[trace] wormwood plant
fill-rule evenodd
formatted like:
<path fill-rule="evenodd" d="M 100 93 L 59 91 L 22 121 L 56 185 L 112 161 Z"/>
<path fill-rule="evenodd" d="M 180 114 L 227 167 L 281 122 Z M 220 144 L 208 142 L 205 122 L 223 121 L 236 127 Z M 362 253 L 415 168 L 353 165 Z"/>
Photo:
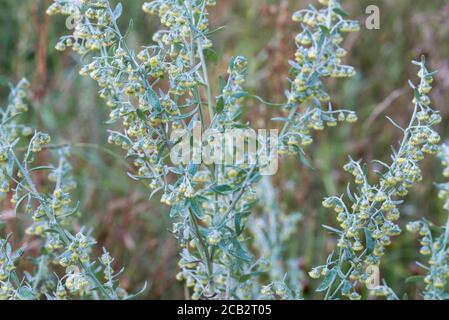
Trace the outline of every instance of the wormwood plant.
<path fill-rule="evenodd" d="M 386 296 L 391 299 L 397 298 L 389 287 L 385 285 L 372 287 L 374 267 L 379 266 L 386 249 L 391 243 L 391 238 L 400 234 L 401 230 L 396 222 L 399 218 L 400 214 L 398 207 L 412 186 L 422 180 L 422 173 L 418 163 L 423 159 L 425 154 L 434 154 L 438 153 L 439 134 L 433 130 L 433 126 L 441 122 L 441 116 L 431 106 L 431 102 L 428 95 L 432 88 L 433 77 L 434 73 L 428 71 L 423 58 L 420 62 L 412 62 L 419 67 L 418 75 L 420 82 L 416 85 L 409 82 L 414 94 L 413 105 L 413 113 L 407 128 L 403 129 L 392 121 L 403 133 L 403 139 L 397 149 L 393 149 L 390 164 L 375 160 L 383 169 L 375 172 L 378 182 L 371 183 L 367 173 L 367 167 L 359 161 L 350 160 L 343 168 L 355 177 L 357 187 L 353 192 L 348 185 L 347 200 L 342 196 L 325 198 L 323 205 L 327 208 L 332 208 L 336 213 L 340 229 L 325 227 L 338 236 L 337 250 L 330 254 L 325 264 L 315 268 L 309 273 L 312 278 L 323 278 L 317 291 L 326 291 L 325 299 L 332 299 L 342 296 L 360 300 L 361 296 L 358 284 L 366 284 L 377 296 Z"/>
<path fill-rule="evenodd" d="M 449 299 L 448 283 L 449 275 L 449 219 L 444 227 L 437 227 L 428 221 L 424 219 L 420 221 L 410 222 L 407 226 L 407 230 L 419 234 L 421 247 L 420 252 L 423 256 L 428 256 L 427 266 L 420 263 L 417 264 L 426 271 L 426 276 L 424 277 L 425 289 L 422 293 L 424 299 L 431 300 L 445 300 Z M 449 177 L 449 146 L 444 145 L 440 148 L 439 157 L 445 168 L 443 173 L 445 177 Z M 439 191 L 439 198 L 443 200 L 445 210 L 449 210 L 449 183 L 437 184 Z M 438 229 L 433 233 L 432 229 Z"/>
<path fill-rule="evenodd" d="M 257 154 L 257 161 L 250 161 L 253 156 L 248 150 L 232 163 L 207 163 L 192 156 L 177 164 L 169 157 L 178 152 L 182 136 L 187 136 L 195 147 L 195 135 L 211 131 L 218 134 L 231 129 L 250 129 L 250 124 L 241 121 L 245 99 L 253 98 L 264 104 L 283 109 L 285 116 L 273 120 L 281 122 L 281 135 L 267 138 L 267 145 L 276 145 L 280 154 L 293 154 L 304 160 L 304 148 L 313 142 L 313 131 L 358 119 L 354 111 L 334 109 L 324 85 L 325 79 L 352 77 L 355 69 L 341 62 L 347 51 L 341 47 L 344 33 L 359 31 L 358 22 L 347 19 L 339 0 L 320 0 L 320 8 L 312 7 L 294 13 L 293 20 L 301 24 L 301 30 L 295 39 L 297 50 L 291 68 L 285 103 L 279 104 L 270 103 L 244 90 L 248 61 L 242 55 L 231 58 L 226 76 L 212 78 L 208 71 L 208 62 L 215 57 L 210 36 L 221 28 L 209 29 L 208 8 L 216 4 L 215 0 L 159 0 L 143 3 L 143 11 L 160 19 L 161 27 L 154 35 L 151 43 L 138 49 L 128 46 L 126 36 L 116 24 L 122 13 L 122 4 L 112 7 L 108 0 L 54 0 L 47 13 L 69 15 L 75 22 L 73 33 L 61 38 L 55 49 L 62 51 L 70 47 L 84 59 L 80 74 L 90 76 L 100 87 L 99 93 L 110 109 L 109 124 L 114 125 L 108 141 L 123 148 L 136 167 L 129 177 L 148 186 L 150 197 L 160 195 L 161 202 L 169 207 L 173 224 L 171 231 L 178 239 L 180 254 L 178 279 L 185 281 L 193 299 L 249 299 L 253 298 L 302 299 L 301 274 L 286 258 L 285 245 L 289 241 L 300 216 L 283 212 L 276 203 L 276 193 L 268 178 L 261 180 L 262 172 L 278 153 L 271 150 L 264 154 Z M 132 298 L 116 283 L 121 272 L 115 273 L 112 267 L 113 259 L 106 250 L 100 258 L 91 257 L 95 242 L 86 229 L 78 226 L 79 205 L 72 204 L 70 192 L 76 187 L 69 162 L 70 149 L 50 145 L 50 136 L 34 131 L 16 119 L 28 109 L 26 99 L 27 81 L 21 81 L 11 92 L 6 108 L 2 112 L 0 131 L 0 193 L 13 204 L 16 214 L 24 213 L 33 221 L 25 233 L 40 240 L 39 254 L 32 258 L 25 247 L 14 252 L 10 243 L 12 234 L 0 239 L 0 299 L 113 299 Z M 390 119 L 403 133 L 403 139 L 392 151 L 390 162 L 374 161 L 381 169 L 374 171 L 360 161 L 351 160 L 343 168 L 355 177 L 356 188 L 348 186 L 347 196 L 325 198 L 324 207 L 334 209 L 339 227 L 324 226 L 337 236 L 337 247 L 324 264 L 310 270 L 310 277 L 322 280 L 316 291 L 325 292 L 325 299 L 361 299 L 366 292 L 390 299 L 399 299 L 385 282 L 373 284 L 373 278 L 392 237 L 400 235 L 399 206 L 411 187 L 423 179 L 419 165 L 425 154 L 437 154 L 440 137 L 433 128 L 442 118 L 431 106 L 429 95 L 434 73 L 428 71 L 424 59 L 413 63 L 419 67 L 419 84 L 410 83 L 414 95 L 412 115 L 408 127 L 402 128 Z M 428 266 L 420 265 L 426 271 L 424 299 L 447 299 L 449 225 L 439 229 L 426 220 L 409 223 L 407 228 L 420 234 L 423 255 L 429 255 Z M 57 165 L 34 164 L 43 150 L 55 150 Z M 449 185 L 440 184 L 440 196 L 448 207 Z M 33 263 L 33 270 L 19 270 L 25 254 Z M 449 146 L 439 150 L 445 166 L 449 163 Z M 34 183 L 44 172 L 48 172 L 49 185 Z M 216 144 L 213 137 L 199 142 L 202 148 Z M 265 209 L 261 215 L 250 215 L 260 207 Z"/>
<path fill-rule="evenodd" d="M 184 128 L 186 135 L 193 136 L 196 123 L 200 123 L 201 132 L 211 129 L 217 132 L 238 128 L 248 129 L 249 125 L 240 121 L 244 98 L 253 97 L 242 88 L 247 68 L 247 60 L 240 56 L 230 59 L 227 77 L 219 77 L 219 93 L 213 93 L 207 63 L 209 57 L 215 55 L 209 35 L 219 30 L 209 30 L 207 8 L 216 4 L 215 0 L 160 0 L 143 3 L 143 9 L 147 14 L 159 16 L 162 28 L 153 35 L 153 43 L 143 47 L 137 53 L 126 44 L 126 37 L 116 25 L 123 9 L 121 3 L 113 9 L 108 0 L 82 0 L 78 1 L 56 0 L 47 11 L 51 15 L 60 13 L 72 17 L 76 22 L 73 34 L 62 37 L 55 48 L 62 51 L 69 47 L 87 59 L 79 74 L 89 76 L 99 83 L 100 95 L 111 109 L 110 124 L 121 121 L 122 130 L 112 131 L 108 142 L 121 146 L 134 161 L 137 173 L 129 173 L 130 177 L 143 182 L 152 190 L 151 196 L 161 192 L 161 202 L 171 207 L 170 214 L 174 221 L 172 230 L 181 246 L 180 272 L 177 277 L 193 289 L 192 298 L 252 298 L 253 286 L 252 277 L 267 269 L 262 260 L 256 260 L 249 254 L 245 233 L 247 219 L 257 199 L 255 188 L 261 171 L 270 158 L 278 155 L 270 153 L 253 165 L 241 160 L 231 164 L 198 164 L 193 161 L 176 166 L 168 160 L 169 155 L 177 146 L 179 140 L 170 138 L 173 131 Z M 292 18 L 303 26 L 296 39 L 298 48 L 292 66 L 290 84 L 285 103 L 280 106 L 286 111 L 287 116 L 276 120 L 285 122 L 278 140 L 269 142 L 279 144 L 279 152 L 304 155 L 303 147 L 312 143 L 312 130 L 322 130 L 326 126 L 335 126 L 338 121 L 354 122 L 357 118 L 354 112 L 347 110 L 334 110 L 323 85 L 323 79 L 350 77 L 355 73 L 353 68 L 342 64 L 341 59 L 347 52 L 340 46 L 343 40 L 342 33 L 357 31 L 359 27 L 356 21 L 347 20 L 339 2 L 322 0 L 323 9 L 310 8 L 296 12 Z M 276 298 L 286 298 L 282 292 L 272 292 Z"/>
<path fill-rule="evenodd" d="M 58 159 L 57 166 L 49 165 L 43 166 L 35 163 L 40 152 L 49 146 L 50 138 L 47 134 L 33 130 L 17 121 L 19 115 L 28 110 L 27 101 L 28 81 L 22 80 L 16 87 L 12 87 L 6 108 L 1 108 L 0 139 L 0 190 L 3 200 L 9 200 L 17 214 L 25 213 L 32 223 L 26 230 L 27 235 L 40 239 L 41 246 L 38 257 L 31 257 L 34 267 L 33 272 L 16 271 L 16 265 L 25 253 L 25 247 L 14 253 L 9 243 L 10 235 L 0 241 L 0 299 L 61 299 L 72 298 L 115 299 L 127 297 L 126 292 L 116 285 L 117 276 L 112 267 L 113 259 L 106 250 L 100 258 L 91 259 L 91 251 L 96 242 L 84 228 L 77 228 L 76 218 L 79 214 L 79 205 L 73 205 L 70 194 L 76 185 L 71 173 L 71 167 L 67 160 L 70 151 L 66 148 L 57 149 Z M 48 179 L 54 186 L 53 191 L 49 191 L 47 186 L 38 187 L 33 178 L 42 172 L 48 172 Z M 11 191 L 11 199 L 6 198 Z"/>

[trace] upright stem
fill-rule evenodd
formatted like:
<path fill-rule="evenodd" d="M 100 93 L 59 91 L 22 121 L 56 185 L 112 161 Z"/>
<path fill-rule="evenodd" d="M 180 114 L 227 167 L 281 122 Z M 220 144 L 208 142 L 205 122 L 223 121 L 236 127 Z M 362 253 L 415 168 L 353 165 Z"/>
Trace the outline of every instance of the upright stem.
<path fill-rule="evenodd" d="M 212 122 L 214 117 L 213 102 L 210 83 L 209 80 L 208 73 L 207 64 L 205 60 L 202 44 L 200 39 L 197 39 L 198 53 L 200 58 L 203 74 L 203 79 L 205 83 L 206 86 L 208 105 L 210 120 L 210 122 Z"/>

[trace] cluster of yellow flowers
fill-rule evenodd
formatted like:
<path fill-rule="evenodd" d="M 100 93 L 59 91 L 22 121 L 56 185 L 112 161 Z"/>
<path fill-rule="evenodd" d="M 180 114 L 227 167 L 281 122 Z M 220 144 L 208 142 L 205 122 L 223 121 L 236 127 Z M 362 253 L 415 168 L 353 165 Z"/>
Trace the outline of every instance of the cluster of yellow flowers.
<path fill-rule="evenodd" d="M 304 147 L 312 143 L 313 139 L 311 135 L 311 130 L 323 130 L 326 125 L 331 127 L 342 121 L 354 122 L 358 119 L 354 112 L 346 110 L 333 110 L 329 94 L 325 91 L 323 80 L 327 78 L 345 78 L 355 76 L 355 71 L 353 67 L 342 64 L 342 59 L 346 54 L 346 50 L 341 47 L 343 39 L 342 33 L 359 31 L 358 21 L 344 20 L 344 13 L 339 2 L 335 0 L 319 1 L 327 7 L 320 9 L 312 8 L 294 12 L 293 20 L 302 24 L 304 30 L 296 36 L 296 43 L 298 47 L 295 56 L 295 61 L 291 61 L 292 71 L 291 88 L 287 94 L 288 101 L 284 108 L 289 111 L 289 115 L 284 126 L 281 137 L 282 144 L 280 149 L 281 153 L 298 153 Z"/>
<path fill-rule="evenodd" d="M 3 188 L 4 193 L 10 191 L 9 184 L 13 180 L 11 203 L 15 206 L 16 212 L 22 210 L 34 221 L 26 230 L 27 235 L 39 237 L 43 244 L 43 251 L 36 259 L 36 271 L 35 276 L 29 275 L 26 280 L 20 281 L 16 273 L 12 273 L 15 269 L 14 262 L 21 256 L 12 254 L 10 248 L 0 254 L 0 299 L 39 299 L 44 295 L 50 299 L 58 299 L 86 295 L 94 295 L 109 299 L 115 299 L 126 296 L 121 289 L 112 287 L 112 282 L 118 279 L 112 275 L 112 268 L 110 264 L 99 268 L 90 259 L 91 249 L 95 241 L 86 236 L 82 229 L 74 237 L 71 232 L 74 228 L 73 217 L 79 214 L 77 206 L 73 206 L 69 192 L 77 186 L 71 174 L 71 167 L 67 159 L 69 152 L 68 147 L 58 148 L 59 161 L 57 167 L 32 167 L 37 153 L 43 150 L 50 141 L 49 135 L 37 131 L 28 142 L 28 146 L 21 151 L 16 150 L 20 142 L 26 142 L 18 136 L 18 129 L 24 130 L 24 126 L 16 121 L 17 101 L 16 96 L 20 96 L 21 101 L 25 101 L 27 94 L 27 81 L 21 81 L 11 92 L 8 106 L 2 112 L 0 131 L 0 147 L 2 158 L 0 165 L 2 179 L 9 186 Z M 55 185 L 53 193 L 40 192 L 33 180 L 33 174 L 37 169 L 49 171 L 49 180 Z M 50 271 L 51 265 L 58 265 L 66 270 L 65 274 L 60 277 Z M 97 278 L 97 271 L 104 273 L 107 278 L 104 282 Z M 6 241 L 1 240 L 0 245 L 2 250 L 9 246 Z M 66 289 L 70 292 L 70 296 L 66 293 Z M 22 158 L 17 155 L 24 154 Z"/>
<path fill-rule="evenodd" d="M 61 14 L 75 16 L 76 25 L 72 35 L 62 37 L 56 49 L 64 49 L 71 46 L 80 54 L 92 53 L 92 61 L 81 68 L 80 75 L 88 75 L 101 86 L 100 95 L 111 109 L 110 124 L 121 120 L 125 128 L 123 132 L 111 131 L 109 142 L 118 145 L 127 151 L 127 156 L 133 158 L 138 173 L 131 176 L 137 180 L 143 180 L 152 191 L 152 195 L 162 191 L 161 202 L 172 207 L 172 216 L 177 220 L 172 229 L 184 250 L 180 264 L 181 271 L 178 277 L 186 280 L 189 287 L 195 287 L 193 298 L 226 294 L 226 288 L 239 286 L 239 276 L 247 270 L 239 264 L 233 265 L 228 261 L 239 257 L 247 263 L 250 259 L 240 242 L 243 238 L 241 229 L 255 199 L 255 192 L 251 187 L 257 170 L 246 165 L 224 166 L 189 165 L 171 166 L 166 161 L 167 153 L 178 141 L 171 141 L 169 137 L 173 130 L 183 129 L 190 130 L 192 122 L 200 122 L 203 132 L 209 119 L 211 129 L 220 130 L 230 128 L 239 123 L 240 103 L 245 94 L 241 87 L 248 63 L 244 57 L 233 58 L 230 64 L 228 78 L 214 104 L 208 77 L 206 59 L 211 50 L 212 43 L 207 37 L 209 32 L 207 7 L 215 5 L 215 1 L 195 0 L 182 2 L 173 0 L 160 0 L 144 3 L 143 9 L 146 13 L 159 16 L 163 28 L 153 35 L 154 44 L 145 47 L 136 55 L 128 47 L 115 22 L 121 14 L 121 4 L 113 10 L 108 1 L 82 1 L 76 5 L 58 0 L 47 10 L 49 14 Z M 202 106 L 208 104 L 209 118 L 202 111 Z M 206 87 L 207 102 L 203 102 L 202 87 Z M 158 94 L 154 89 L 158 85 Z"/>
<path fill-rule="evenodd" d="M 352 160 L 343 169 L 352 174 L 358 187 L 357 192 L 353 194 L 347 191 L 353 206 L 348 207 L 342 197 L 328 197 L 323 202 L 324 207 L 335 209 L 341 230 L 331 229 L 338 234 L 338 252 L 335 258 L 330 256 L 326 265 L 315 268 L 309 274 L 314 278 L 325 277 L 329 275 L 329 270 L 334 271 L 328 276 L 333 278 L 325 289 L 336 290 L 329 297 L 335 296 L 340 293 L 353 299 L 361 298 L 360 294 L 354 291 L 358 283 L 369 283 L 372 275 L 367 271 L 369 266 L 378 266 L 387 246 L 391 244 L 391 237 L 399 235 L 401 229 L 396 223 L 400 214 L 397 206 L 401 203 L 400 199 L 406 195 L 411 186 L 422 179 L 419 162 L 424 158 L 424 154 L 435 154 L 438 149 L 439 135 L 431 128 L 442 120 L 440 115 L 431 108 L 429 99 L 427 95 L 430 91 L 434 75 L 426 69 L 424 58 L 421 62 L 413 62 L 420 67 L 419 76 L 420 82 L 417 87 L 413 86 L 414 96 L 414 112 L 408 127 L 403 130 L 404 136 L 399 149 L 392 156 L 393 161 L 390 165 L 380 162 L 387 170 L 379 175 L 379 182 L 371 185 L 360 163 Z M 336 282 L 342 284 L 335 289 L 333 286 Z M 378 293 L 386 291 L 378 290 Z M 348 266 L 343 265 L 348 262 Z"/>
<path fill-rule="evenodd" d="M 426 276 L 424 277 L 425 289 L 423 293 L 423 298 L 431 300 L 447 300 L 449 297 L 448 283 L 449 279 L 449 218 L 441 233 L 432 232 L 432 224 L 425 220 L 412 222 L 407 225 L 407 230 L 419 234 L 421 247 L 420 252 L 423 255 L 429 257 L 427 267 L 420 265 L 426 269 Z M 443 206 L 445 210 L 449 211 L 449 183 L 438 184 L 439 192 L 439 198 L 444 202 Z M 444 145 L 440 147 L 439 157 L 445 169 L 443 173 L 447 178 L 447 168 L 449 161 L 449 146 Z"/>
<path fill-rule="evenodd" d="M 63 51 L 70 46 L 75 51 L 82 55 L 84 55 L 93 50 L 98 50 L 103 47 L 111 45 L 114 37 L 114 32 L 110 29 L 106 28 L 111 21 L 111 16 L 105 13 L 104 9 L 108 6 L 108 1 L 104 0 L 99 0 L 91 1 L 93 6 L 85 12 L 81 11 L 79 6 L 88 2 L 90 0 L 81 0 L 79 1 L 58 1 L 53 3 L 47 10 L 47 14 L 51 15 L 62 14 L 68 16 L 70 16 L 75 24 L 73 35 L 61 38 L 61 39 L 56 46 L 56 50 Z M 84 16 L 89 17 L 98 21 L 98 27 L 92 30 L 90 27 L 76 22 L 82 20 Z"/>
<path fill-rule="evenodd" d="M 135 178 L 144 180 L 151 189 L 164 192 L 161 201 L 168 205 L 184 200 L 186 195 L 193 196 L 190 184 L 180 182 L 172 186 L 164 177 L 171 173 L 164 163 L 164 152 L 171 148 L 175 141 L 169 141 L 169 131 L 186 127 L 184 120 L 198 113 L 197 106 L 200 99 L 198 86 L 205 82 L 197 70 L 204 50 L 210 47 L 210 41 L 206 37 L 208 24 L 206 6 L 213 5 L 212 1 L 193 1 L 182 3 L 175 1 L 155 1 L 143 4 L 143 10 L 150 14 L 158 14 L 165 29 L 156 33 L 153 38 L 155 44 L 144 48 L 136 55 L 127 46 L 116 24 L 121 11 L 121 4 L 113 11 L 108 1 L 82 1 L 79 6 L 63 1 L 56 1 L 48 10 L 49 14 L 63 14 L 77 17 L 73 35 L 62 37 L 61 41 L 67 46 L 67 40 L 82 47 L 80 54 L 92 52 L 93 56 L 92 61 L 81 69 L 80 74 L 87 75 L 96 80 L 101 88 L 100 96 L 107 100 L 107 105 L 111 108 L 110 123 L 122 120 L 125 129 L 124 133 L 112 132 L 109 142 L 120 146 L 128 152 L 128 156 L 134 157 L 138 173 Z M 159 95 L 151 88 L 164 77 L 169 85 L 165 93 L 161 90 Z M 99 45 L 94 47 L 87 45 L 99 40 Z M 150 86 L 150 78 L 154 81 Z M 112 32 L 111 38 L 107 32 Z"/>

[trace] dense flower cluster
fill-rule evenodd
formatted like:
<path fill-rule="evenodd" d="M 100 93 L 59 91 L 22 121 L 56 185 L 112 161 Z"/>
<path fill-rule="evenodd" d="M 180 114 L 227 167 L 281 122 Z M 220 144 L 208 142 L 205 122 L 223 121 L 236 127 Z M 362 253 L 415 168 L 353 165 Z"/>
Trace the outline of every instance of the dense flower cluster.
<path fill-rule="evenodd" d="M 281 152 L 286 153 L 296 153 L 301 152 L 301 148 L 314 142 L 311 135 L 311 130 L 323 130 L 327 126 L 336 126 L 339 121 L 355 122 L 358 118 L 354 112 L 346 110 L 333 110 L 329 94 L 325 91 L 323 80 L 327 78 L 345 78 L 355 76 L 355 71 L 353 67 L 342 64 L 342 58 L 348 53 L 341 46 L 343 39 L 343 33 L 359 31 L 358 21 L 346 20 L 339 1 L 333 0 L 324 0 L 319 2 L 326 7 L 322 9 L 317 9 L 313 7 L 295 12 L 293 16 L 294 21 L 301 23 L 303 30 L 296 37 L 297 50 L 295 56 L 295 61 L 291 61 L 292 71 L 291 88 L 287 93 L 288 101 L 284 107 L 289 113 L 288 118 L 284 119 L 285 123 L 281 137 L 282 141 Z"/>
<path fill-rule="evenodd" d="M 0 281 L 2 285 L 1 297 L 7 299 L 21 298 L 34 299 L 44 295 L 49 299 L 59 299 L 71 297 L 88 296 L 116 299 L 126 295 L 116 284 L 116 277 L 112 275 L 111 263 L 104 264 L 100 269 L 98 264 L 90 259 L 91 249 L 95 242 L 82 230 L 75 235 L 71 234 L 75 228 L 73 219 L 78 213 L 78 206 L 73 205 L 69 192 L 77 186 L 71 174 L 71 167 L 67 160 L 70 151 L 66 148 L 58 149 L 58 166 L 33 166 L 36 156 L 51 140 L 47 134 L 36 132 L 28 142 L 22 140 L 19 134 L 25 137 L 32 133 L 30 129 L 19 124 L 16 120 L 17 103 L 23 104 L 26 97 L 27 82 L 23 80 L 12 90 L 7 107 L 2 112 L 0 129 L 1 171 L 3 192 L 11 191 L 12 195 L 10 201 L 15 207 L 16 212 L 25 212 L 33 222 L 25 231 L 28 235 L 40 238 L 44 244 L 40 254 L 36 259 L 36 271 L 34 275 L 28 273 L 25 281 L 21 281 L 13 274 L 15 261 L 19 258 L 20 254 L 13 255 L 7 242 L 1 242 L 2 249 L 7 248 L 0 256 Z M 33 180 L 33 173 L 42 170 L 49 171 L 48 180 L 54 184 L 54 191 L 49 194 L 39 191 Z M 53 264 L 62 267 L 67 271 L 61 278 L 48 271 Z M 98 276 L 104 273 L 105 281 L 99 280 Z M 19 148 L 26 142 L 28 146 Z M 27 110 L 24 106 L 19 110 Z"/>
<path fill-rule="evenodd" d="M 426 271 L 426 275 L 424 281 L 426 285 L 423 294 L 424 298 L 430 300 L 445 300 L 449 299 L 448 283 L 449 279 L 449 220 L 439 233 L 432 232 L 432 225 L 425 219 L 421 221 L 412 222 L 407 225 L 407 230 L 414 232 L 419 234 L 421 247 L 420 252 L 423 255 L 429 257 L 427 266 L 420 264 Z M 439 192 L 439 197 L 444 203 L 443 208 L 449 212 L 449 183 L 438 184 Z M 448 176 L 447 171 L 447 167 L 449 163 L 449 146 L 443 145 L 440 150 L 439 156 L 444 167 L 444 176 Z"/>
<path fill-rule="evenodd" d="M 73 35 L 63 37 L 57 47 L 61 49 L 71 46 L 81 54 L 92 53 L 92 62 L 82 68 L 80 74 L 91 76 L 102 87 L 100 94 L 111 108 L 110 123 L 121 120 L 125 128 L 123 132 L 111 132 L 109 141 L 122 147 L 134 161 L 138 173 L 130 175 L 137 180 L 142 180 L 153 190 L 152 195 L 162 190 L 161 202 L 173 207 L 171 213 L 175 221 L 173 229 L 183 249 L 178 278 L 186 280 L 188 286 L 194 289 L 193 298 L 237 295 L 245 289 L 240 280 L 248 268 L 252 268 L 251 258 L 241 244 L 244 221 L 256 199 L 251 186 L 255 180 L 258 170 L 243 163 L 232 166 L 222 166 L 188 165 L 172 166 L 166 160 L 167 154 L 178 141 L 170 141 L 169 135 L 173 130 L 186 129 L 186 134 L 190 134 L 193 123 L 200 122 L 202 130 L 207 129 L 207 119 L 211 129 L 220 130 L 233 127 L 238 121 L 241 112 L 239 103 L 243 97 L 241 85 L 246 71 L 247 60 L 242 57 L 233 58 L 230 64 L 228 78 L 214 104 L 208 77 L 206 59 L 211 52 L 211 41 L 207 38 L 208 30 L 207 6 L 214 5 L 214 1 L 155 1 L 143 4 L 143 11 L 160 16 L 162 29 L 153 36 L 154 44 L 143 48 L 136 56 L 127 46 L 115 22 L 120 15 L 121 5 L 112 11 L 108 1 L 84 1 L 77 6 L 65 1 L 56 1 L 47 11 L 51 14 L 61 13 L 78 17 Z M 208 117 L 203 112 L 203 105 L 207 105 Z M 233 265 L 227 261 L 242 261 Z M 203 92 L 208 102 L 202 101 Z M 154 89 L 157 85 L 158 94 Z"/>
<path fill-rule="evenodd" d="M 174 173 L 184 176 L 179 170 L 169 170 L 164 161 L 166 151 L 171 148 L 175 141 L 169 141 L 169 132 L 186 126 L 184 119 L 196 117 L 200 102 L 199 85 L 205 82 L 199 72 L 201 63 L 198 57 L 203 55 L 203 50 L 210 46 L 210 42 L 205 36 L 207 29 L 206 1 L 187 2 L 182 4 L 177 1 L 156 1 L 144 4 L 143 8 L 145 12 L 159 14 L 162 24 L 167 28 L 156 33 L 153 38 L 156 44 L 144 48 L 136 55 L 127 46 L 115 23 L 120 15 L 121 5 L 112 10 L 108 1 L 84 1 L 77 6 L 65 1 L 57 1 L 47 10 L 51 14 L 61 13 L 79 17 L 73 35 L 64 37 L 60 40 L 65 43 L 69 40 L 71 44 L 75 43 L 84 48 L 80 53 L 93 52 L 92 62 L 81 69 L 80 74 L 88 75 L 98 82 L 101 88 L 100 95 L 106 99 L 111 110 L 110 123 L 115 122 L 121 119 L 125 127 L 125 132 L 112 132 L 109 141 L 128 151 L 128 155 L 134 158 L 138 173 L 134 178 L 146 180 L 148 186 L 156 191 L 163 190 L 162 202 L 171 205 L 194 195 L 190 183 L 176 179 L 174 184 L 163 178 Z M 160 90 L 159 96 L 152 88 L 165 77 L 169 85 L 166 91 Z M 103 36 L 108 38 L 101 40 L 99 46 L 89 47 L 90 43 Z M 104 31 L 112 31 L 111 37 Z"/>
<path fill-rule="evenodd" d="M 337 252 L 336 257 L 330 256 L 326 264 L 315 268 L 310 272 L 310 276 L 314 278 L 323 277 L 323 285 L 320 290 L 327 290 L 329 299 L 341 294 L 352 299 L 361 299 L 361 294 L 355 290 L 358 283 L 368 283 L 372 280 L 369 266 L 378 266 L 387 246 L 391 244 L 391 237 L 399 235 L 402 229 L 396 224 L 400 214 L 398 206 L 412 185 L 422 180 L 419 162 L 423 159 L 425 154 L 434 154 L 438 151 L 439 135 L 431 128 L 442 120 L 440 115 L 432 109 L 428 95 L 433 79 L 433 74 L 427 70 L 424 60 L 414 63 L 420 67 L 418 75 L 421 81 L 417 87 L 412 85 L 414 96 L 414 111 L 408 127 L 403 129 L 404 137 L 399 149 L 393 153 L 391 165 L 376 161 L 387 169 L 382 172 L 378 172 L 379 182 L 375 184 L 371 184 L 360 162 L 351 161 L 343 168 L 355 177 L 355 182 L 358 187 L 356 193 L 351 193 L 348 189 L 348 196 L 352 204 L 348 206 L 342 197 L 330 197 L 325 199 L 323 203 L 325 207 L 334 209 L 341 229 L 329 228 L 338 235 Z"/>

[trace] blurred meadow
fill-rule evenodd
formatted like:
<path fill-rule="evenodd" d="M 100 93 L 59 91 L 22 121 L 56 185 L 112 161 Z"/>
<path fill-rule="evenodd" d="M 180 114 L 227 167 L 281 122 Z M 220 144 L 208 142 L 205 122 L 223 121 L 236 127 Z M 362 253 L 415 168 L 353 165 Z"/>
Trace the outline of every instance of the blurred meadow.
<path fill-rule="evenodd" d="M 34 108 L 28 120 L 54 137 L 55 143 L 75 143 L 72 159 L 79 187 L 77 197 L 82 205 L 82 221 L 94 230 L 100 248 L 105 245 L 116 259 L 116 265 L 125 267 L 121 285 L 129 291 L 138 291 L 146 280 L 150 286 L 141 299 L 169 299 L 184 298 L 183 284 L 175 280 L 178 251 L 176 241 L 169 232 L 170 224 L 168 209 L 155 199 L 148 201 L 149 195 L 144 187 L 132 182 L 126 173 L 129 165 L 122 158 L 121 150 L 106 145 L 107 138 L 106 109 L 96 93 L 96 84 L 91 80 L 78 76 L 80 61 L 69 51 L 62 55 L 54 49 L 65 23 L 64 19 L 47 17 L 44 13 L 51 0 L 0 0 L 0 96 L 3 103 L 7 93 L 7 84 L 25 77 L 31 81 Z M 358 71 L 357 77 L 348 80 L 327 84 L 335 105 L 358 111 L 359 121 L 355 124 L 329 129 L 317 135 L 317 142 L 307 150 L 311 167 L 304 166 L 297 158 L 283 158 L 278 174 L 271 179 L 277 193 L 278 209 L 288 214 L 300 212 L 301 218 L 285 252 L 285 260 L 294 259 L 293 270 L 305 272 L 325 259 L 334 244 L 322 224 L 333 225 L 335 217 L 320 204 L 325 196 L 344 194 L 348 178 L 342 169 L 348 155 L 368 162 L 373 159 L 388 160 L 389 146 L 400 140 L 400 132 L 386 119 L 387 115 L 403 126 L 410 116 L 412 93 L 406 81 L 415 78 L 415 69 L 409 62 L 425 54 L 432 69 L 439 69 L 432 97 L 444 119 L 438 130 L 444 139 L 449 139 L 449 111 L 446 106 L 449 98 L 449 3 L 444 0 L 415 1 L 411 0 L 347 0 L 342 3 L 351 16 L 363 22 L 361 32 L 351 35 L 344 46 L 350 53 L 346 58 Z M 212 62 L 211 74 L 223 74 L 232 55 L 243 55 L 249 58 L 250 68 L 246 89 L 270 102 L 282 102 L 289 69 L 288 60 L 292 59 L 295 50 L 294 37 L 299 27 L 291 22 L 291 13 L 315 1 L 307 0 L 221 0 L 211 13 L 211 26 L 226 26 L 212 36 L 218 58 Z M 416 299 L 416 284 L 405 279 L 421 272 L 414 262 L 419 259 L 418 244 L 412 235 L 404 232 L 392 242 L 381 268 L 382 274 L 399 295 Z M 428 158 L 424 164 L 424 181 L 412 190 L 402 207 L 401 224 L 424 217 L 442 225 L 448 216 L 441 208 L 434 182 L 441 182 L 441 166 L 435 158 Z M 127 29 L 130 18 L 134 21 L 127 40 L 134 49 L 149 42 L 157 24 L 141 11 L 143 0 L 124 1 L 124 14 L 120 21 L 122 29 Z M 13 244 L 18 247 L 25 241 L 28 251 L 33 251 L 33 239 L 23 234 L 24 227 L 28 222 L 9 213 L 11 208 L 2 203 L 0 215 L 7 223 L 2 233 L 14 232 Z M 276 124 L 269 120 L 279 112 L 254 100 L 246 100 L 245 116 L 256 128 L 273 128 Z M 381 14 L 381 30 L 368 30 L 364 27 L 365 9 L 370 3 L 379 6 Z M 298 272 L 306 298 L 319 298 L 314 292 L 316 284 Z M 262 206 L 254 215 L 265 214 Z"/>

